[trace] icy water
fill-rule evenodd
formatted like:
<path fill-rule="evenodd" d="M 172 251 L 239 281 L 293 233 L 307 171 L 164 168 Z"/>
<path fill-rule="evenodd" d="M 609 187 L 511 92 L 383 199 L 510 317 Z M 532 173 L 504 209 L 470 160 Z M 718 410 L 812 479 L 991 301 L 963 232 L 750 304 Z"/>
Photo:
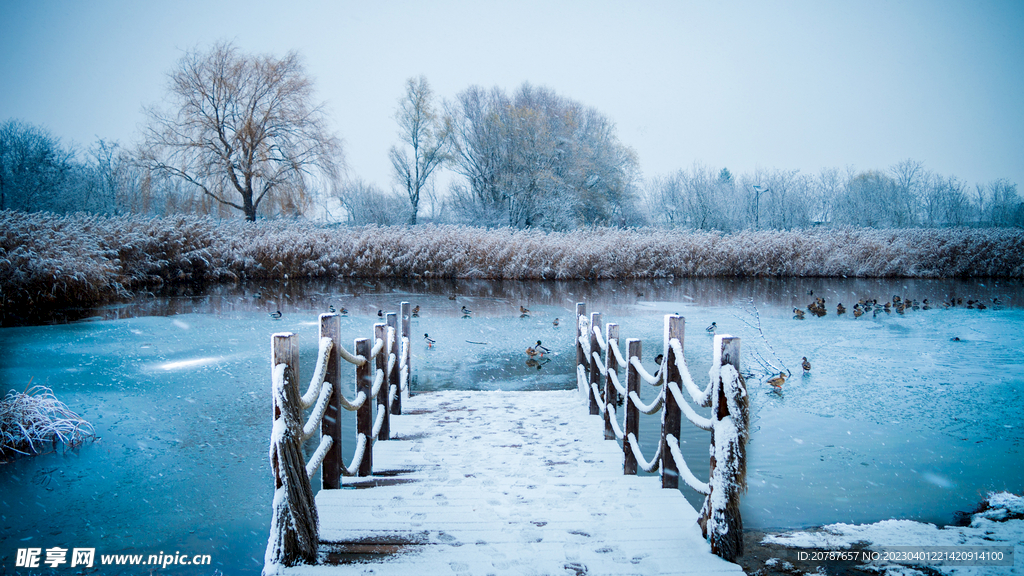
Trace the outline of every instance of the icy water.
<path fill-rule="evenodd" d="M 711 322 L 742 339 L 742 361 L 751 397 L 753 431 L 749 448 L 749 490 L 742 498 L 746 528 L 790 528 L 901 517 L 946 524 L 954 511 L 971 509 L 990 490 L 1022 491 L 1021 443 L 1024 437 L 1020 415 L 1024 387 L 1024 291 L 1019 282 L 870 280 L 724 280 L 672 282 L 512 283 L 467 282 L 412 286 L 371 283 L 274 285 L 216 289 L 206 294 L 142 299 L 125 305 L 69 313 L 70 324 L 0 328 L 0 346 L 7 360 L 0 368 L 2 390 L 42 383 L 96 426 L 98 439 L 77 450 L 16 459 L 0 465 L 0 571 L 13 571 L 17 548 L 96 547 L 96 554 L 209 554 L 213 562 L 206 572 L 168 567 L 162 573 L 260 573 L 269 524 L 272 483 L 267 458 L 270 428 L 269 335 L 288 330 L 299 334 L 304 379 L 313 369 L 318 315 L 331 304 L 350 309 L 341 326 L 345 344 L 371 335 L 377 310 L 394 311 L 403 299 L 422 307 L 413 324 L 413 392 L 452 389 L 542 390 L 574 387 L 572 314 L 577 300 L 621 325 L 621 338 L 642 338 L 647 367 L 661 348 L 663 314 L 679 313 L 686 317 L 685 353 L 695 382 L 706 383 L 713 338 L 703 329 Z M 835 315 L 835 303 L 850 305 L 859 298 L 889 299 L 894 294 L 938 301 L 953 295 L 989 302 L 988 310 L 938 309 L 854 317 Z M 684 453 L 698 477 L 707 477 L 707 434 L 684 425 Z M 765 383 L 758 356 L 794 372 L 780 395 Z M 805 307 L 818 294 L 826 298 L 829 312 L 824 318 L 792 319 L 793 306 Z M 643 418 L 641 437 L 648 455 L 653 452 L 659 416 Z M 539 340 L 553 351 L 531 363 L 523 350 Z M 354 421 L 345 420 L 344 454 L 351 458 Z M 814 364 L 808 375 L 799 368 L 802 355 Z M 421 336 L 426 332 L 438 342 L 428 350 Z M 267 315 L 281 309 L 280 321 Z M 473 311 L 463 319 L 461 305 Z"/>

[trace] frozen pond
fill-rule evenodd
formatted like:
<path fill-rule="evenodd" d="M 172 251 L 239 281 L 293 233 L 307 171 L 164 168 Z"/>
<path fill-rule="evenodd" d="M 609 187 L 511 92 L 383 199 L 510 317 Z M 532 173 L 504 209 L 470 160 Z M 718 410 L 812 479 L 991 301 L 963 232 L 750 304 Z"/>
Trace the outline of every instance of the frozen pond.
<path fill-rule="evenodd" d="M 75 451 L 12 460 L 0 467 L 0 565 L 12 568 L 18 547 L 95 547 L 98 554 L 211 554 L 213 570 L 257 574 L 263 565 L 272 490 L 267 454 L 270 429 L 269 335 L 288 330 L 300 335 L 303 378 L 313 369 L 318 315 L 330 304 L 350 309 L 341 322 L 345 345 L 371 335 L 378 308 L 394 312 L 402 299 L 422 307 L 413 323 L 414 391 L 454 389 L 521 390 L 573 388 L 572 315 L 577 300 L 621 325 L 621 337 L 641 337 L 647 362 L 661 349 L 662 315 L 675 312 L 687 317 L 685 352 L 695 381 L 706 382 L 712 339 L 703 329 L 711 322 L 743 339 L 742 364 L 755 368 L 754 354 L 770 355 L 752 323 L 750 298 L 756 305 L 765 339 L 793 375 L 779 395 L 760 379 L 750 379 L 753 432 L 749 449 L 749 491 L 742 497 L 744 521 L 747 528 L 803 527 L 833 522 L 871 522 L 891 517 L 947 523 L 954 511 L 971 509 L 990 490 L 1022 491 L 1020 398 L 1024 388 L 1024 293 L 1019 282 L 840 280 L 726 280 L 669 282 L 513 283 L 467 282 L 395 287 L 378 283 L 314 284 L 218 289 L 204 296 L 141 299 L 135 303 L 79 313 L 94 318 L 69 324 L 0 328 L 0 348 L 6 352 L 0 375 L 3 390 L 41 383 L 95 425 L 99 439 Z M 850 305 L 861 297 L 887 300 L 894 294 L 938 301 L 953 295 L 1004 304 L 984 310 L 940 309 L 854 318 L 835 315 L 835 303 Z M 685 427 L 683 451 L 699 477 L 707 474 L 707 433 Z M 819 294 L 827 299 L 828 316 L 794 321 L 791 308 L 804 306 Z M 528 363 L 524 349 L 540 340 L 553 351 L 539 363 Z M 646 454 L 654 451 L 656 416 L 641 421 Z M 345 459 L 351 457 L 353 420 L 346 420 Z M 799 368 L 802 355 L 814 364 L 808 375 Z M 438 341 L 430 350 L 421 339 L 424 332 Z M 468 319 L 458 312 L 463 304 L 474 312 Z M 530 316 L 520 317 L 519 305 L 530 308 Z M 281 309 L 281 321 L 267 315 Z"/>

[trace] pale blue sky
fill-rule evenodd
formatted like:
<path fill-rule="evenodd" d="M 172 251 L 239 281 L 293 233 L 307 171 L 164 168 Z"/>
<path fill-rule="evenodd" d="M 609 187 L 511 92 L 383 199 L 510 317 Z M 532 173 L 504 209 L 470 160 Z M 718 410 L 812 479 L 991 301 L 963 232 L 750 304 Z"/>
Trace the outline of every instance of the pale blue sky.
<path fill-rule="evenodd" d="M 472 84 L 513 90 L 525 80 L 599 109 L 617 124 L 620 140 L 637 151 L 645 178 L 701 162 L 737 173 L 773 167 L 813 172 L 825 166 L 883 169 L 907 157 L 923 161 L 928 169 L 977 183 L 1005 177 L 1024 187 L 1024 2 L 945 1 L 869 2 L 453 2 L 230 2 L 178 0 L 172 2 L 0 0 L 0 120 L 13 117 L 44 126 L 62 139 L 85 147 L 98 137 L 130 143 L 138 138 L 143 106 L 158 103 L 165 92 L 167 74 L 186 49 L 228 38 L 245 51 L 282 55 L 293 48 L 301 53 L 346 147 L 349 175 L 389 186 L 387 148 L 398 141 L 393 116 L 405 79 L 424 73 L 439 96 L 450 98 Z"/>

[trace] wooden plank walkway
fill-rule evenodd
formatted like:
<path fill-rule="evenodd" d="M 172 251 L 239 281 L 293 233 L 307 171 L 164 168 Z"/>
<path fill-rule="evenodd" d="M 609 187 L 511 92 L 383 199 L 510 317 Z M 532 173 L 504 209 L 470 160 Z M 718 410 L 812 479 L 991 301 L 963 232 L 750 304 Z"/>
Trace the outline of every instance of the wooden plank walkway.
<path fill-rule="evenodd" d="M 566 574 L 570 575 L 743 574 L 740 567 L 714 556 L 696 524 L 697 514 L 677 490 L 661 489 L 658 477 L 623 476 L 620 444 L 604 440 L 601 418 L 591 415 L 576 391 L 548 392 L 438 392 L 414 396 L 391 421 L 392 440 L 377 442 L 373 451 L 374 477 L 346 478 L 342 490 L 321 490 L 316 498 L 320 519 L 321 561 L 331 564 L 285 568 L 284 574 L 473 575 Z"/>

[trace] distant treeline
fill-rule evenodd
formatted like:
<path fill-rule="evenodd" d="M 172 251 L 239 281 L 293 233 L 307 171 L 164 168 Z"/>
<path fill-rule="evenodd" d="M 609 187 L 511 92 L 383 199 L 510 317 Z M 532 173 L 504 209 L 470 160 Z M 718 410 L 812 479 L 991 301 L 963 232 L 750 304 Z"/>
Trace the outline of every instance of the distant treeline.
<path fill-rule="evenodd" d="M 0 307 L 68 307 L 126 298 L 140 291 L 178 283 L 210 283 L 308 278 L 385 278 L 580 279 L 698 277 L 881 277 L 948 278 L 983 277 L 1024 278 L 1024 230 L 999 228 L 891 229 L 823 228 L 792 231 L 743 231 L 731 234 L 657 229 L 590 228 L 567 232 L 548 232 L 441 225 L 341 227 L 316 225 L 303 220 L 245 221 L 192 216 L 166 217 L 67 215 L 0 211 Z"/>

